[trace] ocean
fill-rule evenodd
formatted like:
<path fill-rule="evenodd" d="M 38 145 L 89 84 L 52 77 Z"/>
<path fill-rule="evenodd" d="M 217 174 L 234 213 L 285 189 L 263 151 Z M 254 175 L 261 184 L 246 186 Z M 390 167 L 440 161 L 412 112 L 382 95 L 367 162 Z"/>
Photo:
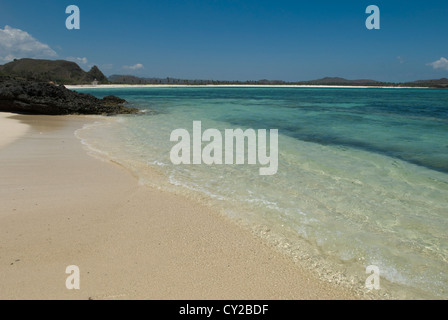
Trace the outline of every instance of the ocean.
<path fill-rule="evenodd" d="M 130 104 L 145 111 L 144 115 L 129 115 L 116 117 L 85 126 L 76 133 L 93 154 L 112 160 L 130 169 L 142 184 L 183 194 L 206 203 L 227 217 L 261 237 L 304 267 L 314 271 L 320 278 L 349 288 L 367 297 L 390 299 L 448 299 L 448 90 L 427 89 L 240 87 L 138 87 L 113 89 L 76 89 L 100 97 L 112 94 L 128 100 Z M 182 128 L 192 132 L 193 121 L 201 121 L 203 130 L 213 128 L 222 132 L 226 129 L 278 129 L 278 172 L 274 175 L 259 175 L 259 165 L 173 165 L 170 159 L 170 150 L 176 143 L 169 140 L 172 130 Z M 377 266 L 380 273 L 380 290 L 366 289 L 367 266 Z"/>

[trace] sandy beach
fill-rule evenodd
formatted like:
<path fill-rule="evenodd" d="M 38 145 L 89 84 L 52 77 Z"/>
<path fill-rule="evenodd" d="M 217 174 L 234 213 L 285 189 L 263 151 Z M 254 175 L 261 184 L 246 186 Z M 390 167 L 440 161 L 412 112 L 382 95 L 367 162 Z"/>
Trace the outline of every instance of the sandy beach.
<path fill-rule="evenodd" d="M 10 118 L 16 115 L 9 113 L 0 113 L 0 124 L 1 122 L 0 131 L 0 148 L 4 147 L 19 137 L 25 134 L 29 130 L 29 126 L 19 121 L 19 120 L 12 119 Z M 6 121 L 3 119 L 7 119 Z"/>
<path fill-rule="evenodd" d="M 74 132 L 85 124 L 102 119 L 79 116 L 55 117 L 0 114 L 0 203 L 0 299 L 353 299 L 352 293 L 321 281 L 308 271 L 304 270 L 251 234 L 202 204 L 187 199 L 179 195 L 163 192 L 140 185 L 130 172 L 116 164 L 96 159 L 88 154 Z M 68 290 L 64 284 L 68 275 L 64 272 L 70 264 L 80 268 L 80 290 Z"/>

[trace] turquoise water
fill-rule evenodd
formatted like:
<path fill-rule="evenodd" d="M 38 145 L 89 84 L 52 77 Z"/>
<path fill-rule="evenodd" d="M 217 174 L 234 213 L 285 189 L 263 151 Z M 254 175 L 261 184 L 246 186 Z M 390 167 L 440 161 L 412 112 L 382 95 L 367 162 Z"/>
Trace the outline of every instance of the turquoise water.
<path fill-rule="evenodd" d="M 249 228 L 303 265 L 319 273 L 322 278 L 345 285 L 363 294 L 388 298 L 448 298 L 448 90 L 411 89 L 283 88 L 191 88 L 83 89 L 79 91 L 101 97 L 112 94 L 125 98 L 133 105 L 146 111 L 145 115 L 119 117 L 117 121 L 103 122 L 82 129 L 78 134 L 92 149 L 127 166 L 146 184 L 200 198 L 220 210 L 229 217 Z M 225 129 L 279 129 L 279 169 L 275 176 L 259 176 L 258 165 L 173 165 L 170 160 L 170 150 L 177 143 L 169 141 L 172 130 L 183 128 L 191 133 L 193 121 L 202 121 L 202 129 L 215 128 L 223 133 Z M 365 288 L 366 268 L 371 264 L 380 268 L 381 289 L 371 293 Z"/>

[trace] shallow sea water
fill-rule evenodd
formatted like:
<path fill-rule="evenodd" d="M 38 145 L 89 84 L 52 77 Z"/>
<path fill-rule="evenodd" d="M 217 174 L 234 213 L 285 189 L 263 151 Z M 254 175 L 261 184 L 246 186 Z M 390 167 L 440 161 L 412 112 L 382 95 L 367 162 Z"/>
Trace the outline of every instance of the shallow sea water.
<path fill-rule="evenodd" d="M 414 89 L 280 88 L 188 88 L 173 88 L 79 89 L 79 91 L 101 97 L 111 94 L 119 96 L 145 111 L 144 115 L 118 117 L 106 122 L 102 121 L 78 131 L 77 135 L 96 153 L 120 163 L 134 172 L 144 184 L 185 194 L 205 201 L 231 219 L 247 227 L 304 266 L 313 270 L 326 280 L 347 286 L 367 297 L 418 299 L 423 298 L 448 299 L 448 90 Z M 260 165 L 172 165 L 169 152 L 176 143 L 169 140 L 172 130 L 183 128 L 192 133 L 193 121 L 202 121 L 202 129 L 215 128 L 224 134 L 224 129 L 279 129 L 279 165 L 277 175 L 259 176 Z M 366 267 L 372 265 L 380 267 L 381 290 L 371 292 L 365 288 Z M 151 172 L 155 170 L 161 175 L 157 180 Z"/>

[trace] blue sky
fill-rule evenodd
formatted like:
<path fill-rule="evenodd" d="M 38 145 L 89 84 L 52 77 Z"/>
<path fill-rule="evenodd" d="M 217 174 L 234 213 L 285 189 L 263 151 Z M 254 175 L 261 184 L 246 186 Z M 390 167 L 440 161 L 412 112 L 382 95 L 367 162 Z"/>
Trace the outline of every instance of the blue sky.
<path fill-rule="evenodd" d="M 192 0 L 184 1 L 162 0 L 137 1 L 67 0 L 12 1 L 0 0 L 0 65 L 13 58 L 28 57 L 77 60 L 84 70 L 95 64 L 106 74 L 133 74 L 139 76 L 199 79 L 240 80 L 278 79 L 290 81 L 310 80 L 328 76 L 337 76 L 353 79 L 365 78 L 386 81 L 404 81 L 448 77 L 448 1 L 343 0 L 339 1 Z M 368 30 L 365 26 L 367 5 L 378 5 L 381 11 L 381 30 Z M 72 4 L 79 6 L 81 13 L 81 30 L 66 30 L 66 7 Z"/>

